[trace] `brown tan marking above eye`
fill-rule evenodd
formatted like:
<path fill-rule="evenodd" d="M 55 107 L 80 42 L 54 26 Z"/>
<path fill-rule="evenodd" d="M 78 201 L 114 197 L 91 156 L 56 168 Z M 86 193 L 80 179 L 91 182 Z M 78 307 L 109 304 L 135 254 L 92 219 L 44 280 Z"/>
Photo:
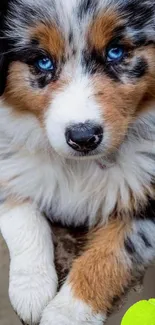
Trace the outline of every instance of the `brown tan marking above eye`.
<path fill-rule="evenodd" d="M 88 43 L 92 48 L 96 48 L 94 49 L 100 51 L 106 46 L 107 46 L 114 36 L 114 30 L 115 30 L 120 27 L 122 23 L 120 19 L 115 13 L 108 10 L 107 11 L 107 12 L 102 15 L 98 16 L 94 22 L 93 22 L 89 28 L 88 35 Z"/>
<path fill-rule="evenodd" d="M 6 89 L 4 95 L 4 100 L 7 104 L 11 105 L 12 108 L 15 108 L 16 112 L 24 113 L 25 112 L 31 112 L 38 116 L 40 116 L 47 107 L 49 102 L 49 92 L 48 90 L 44 91 L 38 89 L 34 91 L 30 85 L 30 76 L 31 74 L 28 66 L 24 63 L 17 61 L 18 62 L 13 62 L 10 66 L 8 74 L 7 83 Z"/>
<path fill-rule="evenodd" d="M 42 48 L 43 49 L 57 60 L 60 60 L 62 57 L 64 53 L 65 44 L 62 35 L 56 26 L 52 25 L 46 25 L 41 23 L 36 27 L 31 29 L 30 34 L 30 35 L 32 39 L 36 39 L 39 43 L 40 48 Z"/>

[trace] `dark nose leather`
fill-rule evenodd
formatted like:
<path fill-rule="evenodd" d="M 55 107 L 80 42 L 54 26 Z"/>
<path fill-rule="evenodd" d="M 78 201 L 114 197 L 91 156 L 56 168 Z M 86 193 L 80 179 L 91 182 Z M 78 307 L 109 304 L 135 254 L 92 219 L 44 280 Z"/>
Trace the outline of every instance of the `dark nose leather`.
<path fill-rule="evenodd" d="M 75 150 L 80 152 L 89 151 L 95 150 L 99 145 L 101 142 L 103 138 L 103 130 L 102 126 L 94 124 L 87 122 L 88 123 L 83 123 L 75 124 L 67 128 L 65 135 L 67 144 Z"/>

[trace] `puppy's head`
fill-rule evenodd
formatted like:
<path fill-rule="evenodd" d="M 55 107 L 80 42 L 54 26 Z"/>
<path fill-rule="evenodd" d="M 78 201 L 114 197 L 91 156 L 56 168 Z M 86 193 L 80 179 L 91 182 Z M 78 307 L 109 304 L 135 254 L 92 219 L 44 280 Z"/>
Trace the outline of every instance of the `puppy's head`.
<path fill-rule="evenodd" d="M 101 155 L 105 156 L 119 148 L 123 141 L 131 124 L 148 107 L 148 103 L 153 100 L 155 87 L 155 5 L 152 0 L 143 1 L 135 0 L 64 0 L 10 0 L 8 6 L 9 10 L 3 9 L 3 37 L 1 37 L 3 55 L 1 56 L 0 89 L 4 101 L 13 108 L 14 113 L 20 115 L 33 114 L 40 121 L 40 127 L 44 129 L 52 148 L 60 154 L 68 157 L 95 156 Z"/>

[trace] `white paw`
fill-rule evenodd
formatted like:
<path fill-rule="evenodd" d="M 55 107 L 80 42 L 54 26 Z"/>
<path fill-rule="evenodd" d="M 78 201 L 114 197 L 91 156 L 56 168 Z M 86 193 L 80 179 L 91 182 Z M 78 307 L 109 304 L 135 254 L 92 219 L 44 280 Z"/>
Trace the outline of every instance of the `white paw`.
<path fill-rule="evenodd" d="M 69 312 L 67 316 L 67 314 L 66 312 L 63 308 L 59 308 L 59 306 L 56 307 L 51 304 L 48 309 L 45 309 L 40 325 L 82 325 L 82 323 L 75 319 L 73 315 L 71 316 Z M 87 325 L 86 323 L 83 324 Z"/>
<path fill-rule="evenodd" d="M 40 321 L 42 313 L 44 309 L 53 298 L 55 296 L 57 288 L 57 276 L 54 267 L 43 267 L 43 265 L 40 267 L 35 266 L 35 271 L 32 265 L 32 269 L 27 270 L 26 267 L 21 269 L 16 270 L 15 268 L 11 266 L 10 273 L 10 279 L 9 294 L 12 305 L 14 309 L 22 320 L 27 324 L 36 324 Z M 26 265 L 26 260 L 24 264 Z"/>
<path fill-rule="evenodd" d="M 86 304 L 80 300 L 77 299 L 73 297 L 70 286 L 68 285 L 64 285 L 64 286 L 61 290 L 49 305 L 45 309 L 43 313 L 40 325 L 103 325 L 105 318 L 103 315 L 95 314 L 93 313 L 91 308 Z"/>

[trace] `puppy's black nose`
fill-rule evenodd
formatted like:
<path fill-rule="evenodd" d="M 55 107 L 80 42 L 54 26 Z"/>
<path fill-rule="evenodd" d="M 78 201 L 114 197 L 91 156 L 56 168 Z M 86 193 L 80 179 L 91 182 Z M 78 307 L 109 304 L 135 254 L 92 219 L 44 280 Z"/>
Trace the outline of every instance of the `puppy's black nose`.
<path fill-rule="evenodd" d="M 87 123 L 83 123 L 75 124 L 67 128 L 65 133 L 66 139 L 67 144 L 73 149 L 77 151 L 84 152 L 92 151 L 93 150 L 97 148 L 101 142 L 103 138 L 103 129 L 100 125 L 96 125 L 89 122 L 85 122 Z"/>

